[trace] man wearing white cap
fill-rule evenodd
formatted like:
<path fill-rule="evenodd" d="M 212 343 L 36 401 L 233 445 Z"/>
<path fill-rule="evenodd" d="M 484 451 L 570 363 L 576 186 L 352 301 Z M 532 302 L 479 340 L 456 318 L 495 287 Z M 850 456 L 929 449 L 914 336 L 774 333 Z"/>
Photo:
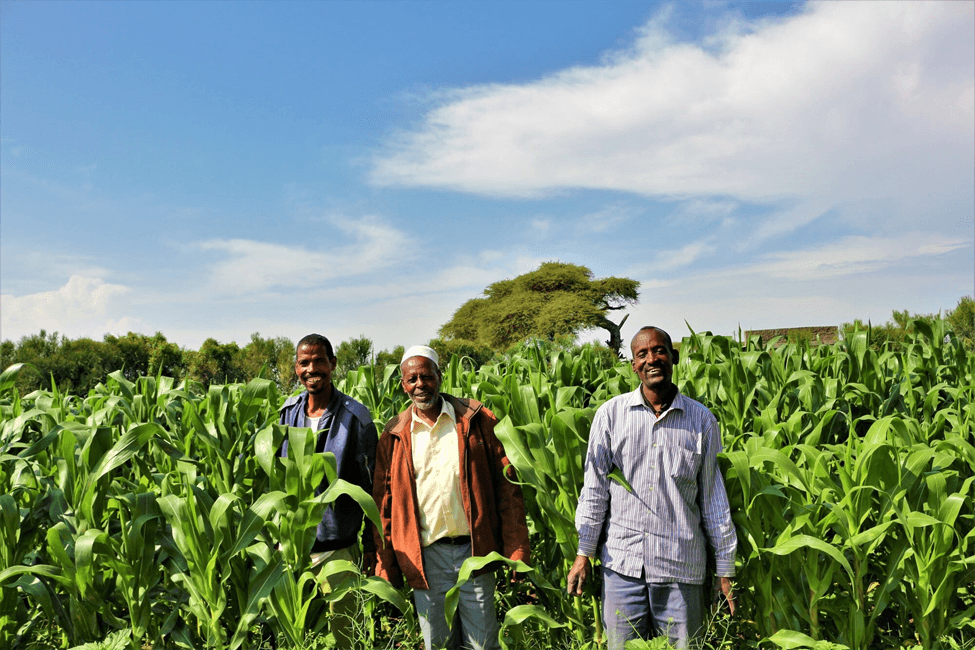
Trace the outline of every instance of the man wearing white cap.
<path fill-rule="evenodd" d="M 405 352 L 401 365 L 403 390 L 411 397 L 412 405 L 386 424 L 377 448 L 374 494 L 384 528 L 376 533 L 378 575 L 399 586 L 405 577 L 413 592 L 426 650 L 466 647 L 479 649 L 498 648 L 498 624 L 494 609 L 495 572 L 489 568 L 478 573 L 462 587 L 452 631 L 446 622 L 444 604 L 446 592 L 455 584 L 461 566 L 468 557 L 483 556 L 495 551 L 511 559 L 529 562 L 529 541 L 521 488 L 513 482 L 514 472 L 494 431 L 497 418 L 479 402 L 439 393 L 442 379 L 437 353 L 427 346 L 413 346 Z"/>

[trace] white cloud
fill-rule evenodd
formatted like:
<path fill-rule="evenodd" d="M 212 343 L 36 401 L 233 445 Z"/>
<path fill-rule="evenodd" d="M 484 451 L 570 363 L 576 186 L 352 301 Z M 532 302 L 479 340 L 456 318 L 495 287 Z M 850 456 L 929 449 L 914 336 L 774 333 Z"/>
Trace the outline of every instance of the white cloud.
<path fill-rule="evenodd" d="M 504 252 L 497 250 L 485 250 L 478 253 L 478 258 L 485 263 L 496 262 L 507 256 Z"/>
<path fill-rule="evenodd" d="M 609 232 L 615 230 L 620 226 L 640 215 L 643 210 L 621 203 L 614 203 L 594 212 L 582 216 L 577 223 L 577 231 L 584 235 L 588 234 Z"/>
<path fill-rule="evenodd" d="M 723 220 L 732 216 L 738 207 L 737 203 L 733 201 L 727 200 L 704 198 L 695 198 L 680 203 L 674 216 L 699 220 Z"/>
<path fill-rule="evenodd" d="M 544 218 L 536 218 L 531 220 L 530 225 L 531 230 L 539 237 L 545 237 L 548 235 L 552 225 L 552 220 Z"/>
<path fill-rule="evenodd" d="M 100 339 L 107 333 L 121 334 L 131 330 L 139 330 L 142 326 L 141 320 L 124 314 L 129 305 L 126 299 L 131 290 L 126 286 L 106 283 L 102 278 L 72 275 L 65 285 L 55 290 L 18 296 L 8 295 L 0 296 L 0 327 L 4 339 L 17 340 L 23 336 L 37 333 L 41 328 L 51 332 L 56 331 L 70 338 L 88 337 Z"/>
<path fill-rule="evenodd" d="M 413 257 L 414 238 L 376 218 L 370 217 L 353 220 L 331 218 L 327 226 L 321 226 L 308 234 L 307 240 L 315 243 L 296 245 L 270 243 L 244 239 L 218 239 L 201 242 L 197 245 L 204 251 L 227 254 L 227 259 L 215 261 L 211 266 L 210 290 L 217 292 L 237 295 L 259 293 L 274 288 L 303 288 L 319 286 L 335 280 L 360 276 L 388 269 Z M 343 242 L 338 230 L 348 236 L 349 241 Z"/>
<path fill-rule="evenodd" d="M 790 233 L 814 221 L 827 212 L 830 206 L 828 201 L 818 198 L 813 198 L 802 202 L 790 208 L 779 211 L 768 217 L 761 219 L 754 231 L 747 237 L 736 243 L 736 247 L 740 250 L 752 248 L 772 238 Z"/>
<path fill-rule="evenodd" d="M 693 242 L 675 250 L 664 248 L 657 249 L 650 245 L 647 247 L 649 262 L 635 267 L 630 270 L 630 274 L 641 276 L 648 274 L 667 272 L 696 263 L 703 258 L 709 256 L 715 252 L 718 248 L 712 243 L 711 238 L 704 240 Z"/>
<path fill-rule="evenodd" d="M 5 241 L 0 249 L 0 258 L 3 262 L 3 287 L 8 294 L 33 294 L 60 284 L 68 277 L 75 276 L 86 278 L 104 278 L 112 272 L 104 265 L 110 260 L 87 253 L 68 252 L 40 246 L 34 240 L 25 245 L 23 241 L 11 242 Z"/>
<path fill-rule="evenodd" d="M 752 24 L 750 32 L 737 22 L 702 45 L 674 42 L 665 31 L 666 16 L 652 22 L 632 49 L 607 57 L 603 65 L 570 69 L 532 83 L 483 85 L 457 91 L 431 112 L 417 130 L 401 134 L 374 162 L 372 179 L 379 184 L 434 187 L 488 195 L 530 197 L 570 188 L 618 190 L 656 197 L 685 198 L 716 195 L 760 204 L 791 200 L 808 221 L 829 207 L 862 200 L 887 201 L 887 219 L 914 217 L 920 207 L 936 212 L 939 204 L 971 206 L 973 178 L 972 141 L 975 136 L 975 74 L 972 3 L 815 3 L 795 17 Z"/>
<path fill-rule="evenodd" d="M 664 285 L 653 279 L 642 281 L 640 304 L 633 308 L 624 336 L 632 336 L 641 325 L 654 322 L 678 338 L 687 334 L 686 321 L 694 330 L 730 335 L 736 332 L 739 325 L 744 329 L 836 325 L 859 318 L 877 323 L 889 321 L 892 310 L 908 308 L 911 312 L 932 313 L 955 307 L 958 297 L 971 291 L 970 273 L 946 272 L 947 259 L 972 248 L 972 240 L 913 232 L 897 237 L 845 237 L 827 245 L 769 254 L 747 264 L 683 275 Z"/>
<path fill-rule="evenodd" d="M 848 237 L 836 242 L 806 250 L 777 252 L 765 256 L 765 260 L 751 265 L 745 265 L 731 272 L 734 276 L 759 274 L 771 277 L 808 281 L 813 280 L 828 280 L 872 272 L 898 264 L 908 259 L 936 256 L 973 245 L 971 241 L 921 233 L 908 233 L 896 238 L 883 238 L 856 236 Z"/>

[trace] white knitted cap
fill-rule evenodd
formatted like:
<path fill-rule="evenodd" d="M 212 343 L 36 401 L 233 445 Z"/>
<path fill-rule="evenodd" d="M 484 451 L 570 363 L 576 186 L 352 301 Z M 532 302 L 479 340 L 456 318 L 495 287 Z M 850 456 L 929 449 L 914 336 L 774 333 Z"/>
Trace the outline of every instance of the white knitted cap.
<path fill-rule="evenodd" d="M 420 356 L 430 359 L 439 369 L 439 358 L 436 352 L 431 347 L 419 345 L 414 345 L 406 350 L 401 361 L 401 364 L 411 357 Z"/>

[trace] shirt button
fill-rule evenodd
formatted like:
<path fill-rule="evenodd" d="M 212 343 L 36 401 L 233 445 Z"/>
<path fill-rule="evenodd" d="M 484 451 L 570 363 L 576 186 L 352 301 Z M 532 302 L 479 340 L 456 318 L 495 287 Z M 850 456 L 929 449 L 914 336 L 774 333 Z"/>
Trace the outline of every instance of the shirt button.
<path fill-rule="evenodd" d="M 651 492 L 655 489 L 652 487 L 650 487 L 649 490 Z"/>

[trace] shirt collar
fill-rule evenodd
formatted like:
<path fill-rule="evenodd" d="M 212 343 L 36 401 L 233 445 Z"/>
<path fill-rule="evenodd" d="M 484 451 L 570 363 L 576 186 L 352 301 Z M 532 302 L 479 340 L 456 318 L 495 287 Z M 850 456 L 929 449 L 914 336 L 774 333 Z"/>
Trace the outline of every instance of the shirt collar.
<path fill-rule="evenodd" d="M 331 395 L 329 400 L 322 415 L 324 417 L 334 412 L 344 396 L 333 384 L 332 386 Z M 310 397 L 307 391 L 303 394 L 304 404 L 302 404 L 302 413 L 305 414 L 307 403 Z"/>
<path fill-rule="evenodd" d="M 440 414 L 433 426 L 435 427 L 443 417 L 447 417 L 451 421 L 452 425 L 456 427 L 456 414 L 453 405 L 447 400 L 440 396 L 441 408 Z M 411 433 L 414 429 L 417 422 L 426 427 L 430 426 L 418 416 L 415 405 L 410 408 L 411 418 Z"/>
<path fill-rule="evenodd" d="M 650 408 L 646 405 L 642 390 L 642 384 L 635 390 L 628 394 L 627 402 L 627 406 L 632 407 L 639 407 Z M 668 410 L 685 410 L 684 401 L 687 398 L 678 390 Z"/>

